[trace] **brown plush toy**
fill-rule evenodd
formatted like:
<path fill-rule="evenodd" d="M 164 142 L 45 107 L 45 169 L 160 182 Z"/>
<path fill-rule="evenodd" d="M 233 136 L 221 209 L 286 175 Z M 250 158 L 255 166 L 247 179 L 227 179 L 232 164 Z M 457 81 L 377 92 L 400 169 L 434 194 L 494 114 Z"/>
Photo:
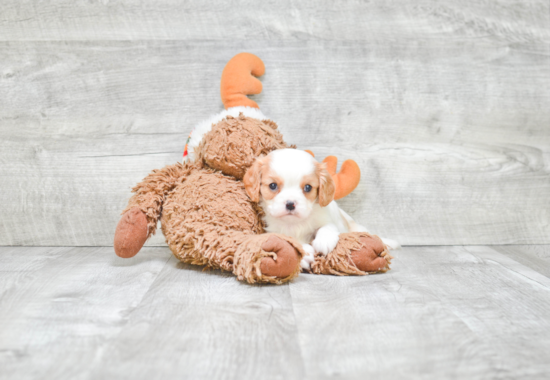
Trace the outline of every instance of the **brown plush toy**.
<path fill-rule="evenodd" d="M 177 163 L 154 171 L 136 186 L 115 232 L 114 248 L 117 255 L 126 258 L 136 255 L 150 235 L 154 235 L 159 219 L 167 243 L 173 254 L 183 262 L 231 271 L 240 279 L 252 283 L 285 283 L 300 273 L 300 261 L 304 253 L 299 242 L 284 235 L 265 233 L 262 218 L 263 210 L 246 195 L 242 177 L 257 157 L 268 154 L 272 150 L 289 147 L 273 121 L 267 119 L 246 95 L 260 93 L 263 85 L 255 76 L 263 75 L 265 69 L 262 61 L 252 54 L 241 53 L 230 60 L 222 73 L 221 94 L 226 110 L 197 125 L 188 139 L 184 153 L 184 163 Z M 388 269 L 391 257 L 378 237 L 365 233 L 343 233 L 335 249 L 325 257 L 317 257 L 311 271 L 318 274 L 361 275 L 370 272 L 383 272 Z M 350 193 L 359 181 L 359 169 L 353 161 L 346 161 L 337 174 L 335 156 L 327 162 L 337 186 L 337 194 L 340 198 Z"/>

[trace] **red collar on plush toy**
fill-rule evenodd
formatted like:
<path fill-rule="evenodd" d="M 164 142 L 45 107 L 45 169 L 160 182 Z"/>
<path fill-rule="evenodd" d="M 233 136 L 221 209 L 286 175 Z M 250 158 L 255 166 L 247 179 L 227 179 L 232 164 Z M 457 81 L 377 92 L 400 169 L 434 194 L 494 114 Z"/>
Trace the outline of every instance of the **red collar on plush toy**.
<path fill-rule="evenodd" d="M 188 149 L 188 145 L 192 135 L 193 131 L 194 130 L 192 130 L 189 135 L 186 141 L 186 142 L 183 153 L 183 159 L 182 163 L 188 162 L 189 160 Z"/>

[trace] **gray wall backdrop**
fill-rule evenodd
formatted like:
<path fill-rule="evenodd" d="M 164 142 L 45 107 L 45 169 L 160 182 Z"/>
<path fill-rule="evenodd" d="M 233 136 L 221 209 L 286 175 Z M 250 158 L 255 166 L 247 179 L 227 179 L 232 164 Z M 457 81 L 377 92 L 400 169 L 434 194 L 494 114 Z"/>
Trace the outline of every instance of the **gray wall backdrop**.
<path fill-rule="evenodd" d="M 258 2 L 208 1 L 184 2 L 169 0 L 99 2 L 3 0 L 0 7 L 0 245 L 111 245 L 114 229 L 133 185 L 152 170 L 179 161 L 187 134 L 198 121 L 222 109 L 219 93 L 219 78 L 226 61 L 242 50 L 257 54 L 266 63 L 263 94 L 255 97 L 265 114 L 279 123 L 288 141 L 315 152 L 320 159 L 330 154 L 357 160 L 364 174 L 357 191 L 340 202 L 342 207 L 375 232 L 409 245 L 550 243 L 550 8 L 548 0 L 480 0 L 267 1 Z M 164 244 L 161 233 L 147 244 Z"/>

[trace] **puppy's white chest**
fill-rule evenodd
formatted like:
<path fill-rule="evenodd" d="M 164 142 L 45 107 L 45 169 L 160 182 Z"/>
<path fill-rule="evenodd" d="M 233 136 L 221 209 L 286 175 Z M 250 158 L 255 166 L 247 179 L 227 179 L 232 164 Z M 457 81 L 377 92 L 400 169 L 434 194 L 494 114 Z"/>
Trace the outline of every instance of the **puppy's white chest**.
<path fill-rule="evenodd" d="M 332 219 L 328 208 L 315 207 L 307 218 L 302 220 L 297 220 L 287 221 L 281 218 L 276 218 L 271 216 L 267 212 L 264 220 L 267 226 L 266 229 L 267 232 L 278 233 L 293 237 L 301 243 L 304 244 L 310 244 L 315 239 L 317 231 L 328 224 L 332 223 Z"/>
<path fill-rule="evenodd" d="M 284 221 L 278 220 L 269 220 L 273 218 L 266 217 L 265 223 L 267 224 L 266 229 L 267 232 L 283 234 L 294 238 L 303 244 L 309 244 L 315 237 L 315 233 L 321 226 L 317 226 L 312 223 L 284 223 Z"/>

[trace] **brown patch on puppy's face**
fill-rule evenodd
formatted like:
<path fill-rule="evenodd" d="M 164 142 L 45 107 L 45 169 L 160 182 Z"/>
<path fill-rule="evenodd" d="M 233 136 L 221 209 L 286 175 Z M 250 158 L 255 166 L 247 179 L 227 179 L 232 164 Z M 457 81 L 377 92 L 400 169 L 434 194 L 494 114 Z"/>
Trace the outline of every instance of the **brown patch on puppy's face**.
<path fill-rule="evenodd" d="M 260 189 L 261 195 L 265 200 L 271 200 L 283 189 L 284 185 L 284 179 L 275 172 L 267 165 L 264 172 L 262 172 Z"/>
<path fill-rule="evenodd" d="M 319 177 L 317 172 L 304 176 L 300 184 L 300 188 L 301 188 L 304 195 L 309 201 L 313 202 L 317 199 L 319 191 Z M 310 191 L 305 191 L 309 189 L 305 187 L 308 185 L 310 186 Z"/>
<path fill-rule="evenodd" d="M 273 199 L 282 189 L 284 185 L 284 179 L 270 168 L 270 157 L 269 156 L 258 158 L 246 173 L 243 179 L 246 191 L 250 198 L 255 202 L 259 202 L 260 196 L 267 200 Z"/>
<path fill-rule="evenodd" d="M 245 187 L 245 191 L 253 202 L 259 202 L 261 193 L 261 184 L 262 172 L 267 171 L 269 167 L 270 157 L 259 157 L 246 172 L 244 176 L 243 181 Z"/>
<path fill-rule="evenodd" d="M 326 163 L 316 163 L 316 169 L 317 175 L 319 179 L 319 193 L 318 197 L 320 206 L 324 207 L 334 200 L 335 189 L 335 185 L 331 175 L 329 173 L 326 168 Z"/>

